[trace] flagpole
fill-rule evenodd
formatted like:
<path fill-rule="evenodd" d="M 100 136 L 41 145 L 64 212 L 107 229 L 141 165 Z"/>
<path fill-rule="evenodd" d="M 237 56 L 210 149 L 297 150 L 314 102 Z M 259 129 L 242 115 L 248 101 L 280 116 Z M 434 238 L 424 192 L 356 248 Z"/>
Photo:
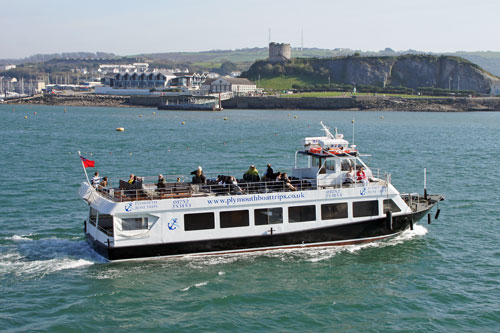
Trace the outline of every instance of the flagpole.
<path fill-rule="evenodd" d="M 82 166 L 83 169 L 88 183 L 90 186 L 90 181 L 88 177 L 88 175 L 86 171 L 86 169 L 81 158 L 81 153 L 82 152 L 78 151 L 78 155 L 79 155 Z"/>

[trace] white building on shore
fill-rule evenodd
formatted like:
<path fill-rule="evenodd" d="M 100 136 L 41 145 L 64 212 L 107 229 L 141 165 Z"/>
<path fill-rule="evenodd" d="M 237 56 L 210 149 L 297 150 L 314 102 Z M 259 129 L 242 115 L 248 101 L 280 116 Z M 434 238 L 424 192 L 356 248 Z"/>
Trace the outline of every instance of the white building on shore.
<path fill-rule="evenodd" d="M 205 81 L 202 86 L 202 91 L 208 94 L 209 93 L 231 92 L 235 95 L 247 95 L 252 94 L 257 92 L 257 88 L 255 83 L 245 78 L 234 78 L 225 76 L 227 77 L 220 77 L 216 79 L 210 79 Z"/>

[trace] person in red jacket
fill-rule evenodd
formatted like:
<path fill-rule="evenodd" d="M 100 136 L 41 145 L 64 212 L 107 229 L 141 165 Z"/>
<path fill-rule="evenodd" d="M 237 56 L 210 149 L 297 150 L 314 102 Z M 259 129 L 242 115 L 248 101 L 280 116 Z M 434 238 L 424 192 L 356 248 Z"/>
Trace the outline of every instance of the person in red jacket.
<path fill-rule="evenodd" d="M 357 172 L 356 177 L 357 175 L 357 181 L 358 181 L 362 182 L 364 186 L 368 185 L 368 180 L 366 175 L 364 171 L 364 167 L 360 167 L 358 171 Z"/>

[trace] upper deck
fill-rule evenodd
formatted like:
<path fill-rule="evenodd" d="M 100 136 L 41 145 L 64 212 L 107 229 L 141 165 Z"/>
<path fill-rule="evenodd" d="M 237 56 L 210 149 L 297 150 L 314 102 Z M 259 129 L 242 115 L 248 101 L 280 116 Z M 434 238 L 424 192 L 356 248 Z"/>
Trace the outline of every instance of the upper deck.
<path fill-rule="evenodd" d="M 192 182 L 182 181 L 190 178 L 173 176 L 166 178 L 171 180 L 177 178 L 177 182 L 168 182 L 160 188 L 155 183 L 153 178 L 140 178 L 134 185 L 122 180 L 113 183 L 114 187 L 96 189 L 105 198 L 114 202 L 172 199 L 195 197 L 222 196 L 286 192 L 359 187 L 374 185 L 386 186 L 391 183 L 390 174 L 378 170 L 374 172 L 361 160 L 355 145 L 349 145 L 348 141 L 344 139 L 342 134 L 332 134 L 326 126 L 321 123 L 327 136 L 319 137 L 308 137 L 303 140 L 304 150 L 297 151 L 295 157 L 295 165 L 288 180 L 276 179 L 277 173 L 272 176 L 256 177 L 237 179 L 232 176 L 217 175 L 212 177 L 208 176 L 203 184 Z M 354 174 L 362 168 L 366 171 L 366 178 L 362 180 Z M 308 160 L 304 167 L 298 167 L 297 159 L 301 156 Z"/>
<path fill-rule="evenodd" d="M 326 186 L 321 185 L 317 178 L 311 179 L 300 179 L 292 177 L 290 182 L 291 186 L 282 181 L 268 181 L 248 182 L 244 180 L 238 180 L 237 185 L 231 184 L 218 184 L 215 179 L 211 179 L 207 180 L 207 184 L 194 184 L 191 182 L 168 182 L 164 188 L 158 188 L 156 183 L 148 182 L 140 182 L 132 185 L 122 180 L 119 180 L 119 186 L 106 188 L 97 187 L 97 193 L 105 198 L 114 202 L 119 202 L 149 200 L 175 199 L 195 197 L 222 196 L 226 196 L 252 194 L 273 193 L 315 190 L 329 188 L 335 189 L 359 187 L 364 187 L 365 185 L 358 181 L 351 183 L 347 183 L 340 180 L 332 183 Z M 376 185 L 385 186 L 389 183 L 390 179 L 371 178 L 368 185 Z"/>

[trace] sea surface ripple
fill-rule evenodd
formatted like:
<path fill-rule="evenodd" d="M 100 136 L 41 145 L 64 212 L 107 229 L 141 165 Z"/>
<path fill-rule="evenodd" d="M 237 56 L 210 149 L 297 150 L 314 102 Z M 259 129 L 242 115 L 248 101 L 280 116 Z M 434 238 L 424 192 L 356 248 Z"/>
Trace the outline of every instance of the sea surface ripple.
<path fill-rule="evenodd" d="M 0 330 L 7 332 L 36 331 L 215 331 L 219 332 L 292 331 L 327 331 L 500 332 L 500 225 L 498 180 L 500 160 L 500 113 L 449 113 L 226 110 L 222 112 L 167 112 L 138 108 L 100 108 L 0 105 L 0 168 L 1 180 L 0 250 Z M 352 141 L 354 119 L 355 141 L 369 166 L 391 172 L 394 185 L 402 192 L 423 192 L 423 170 L 427 168 L 428 192 L 445 194 L 439 219 L 427 226 L 426 221 L 390 240 L 369 244 L 319 249 L 280 250 L 262 253 L 107 263 L 92 251 L 85 241 L 82 228 L 88 208 L 76 193 L 84 178 L 77 151 L 96 162 L 96 169 L 116 182 L 132 172 L 143 177 L 159 174 L 187 175 L 200 164 L 207 173 L 240 175 L 253 163 L 263 172 L 270 161 L 276 170 L 290 171 L 303 137 L 321 135 L 320 119 Z M 115 132 L 116 127 L 125 127 L 125 132 Z"/>

